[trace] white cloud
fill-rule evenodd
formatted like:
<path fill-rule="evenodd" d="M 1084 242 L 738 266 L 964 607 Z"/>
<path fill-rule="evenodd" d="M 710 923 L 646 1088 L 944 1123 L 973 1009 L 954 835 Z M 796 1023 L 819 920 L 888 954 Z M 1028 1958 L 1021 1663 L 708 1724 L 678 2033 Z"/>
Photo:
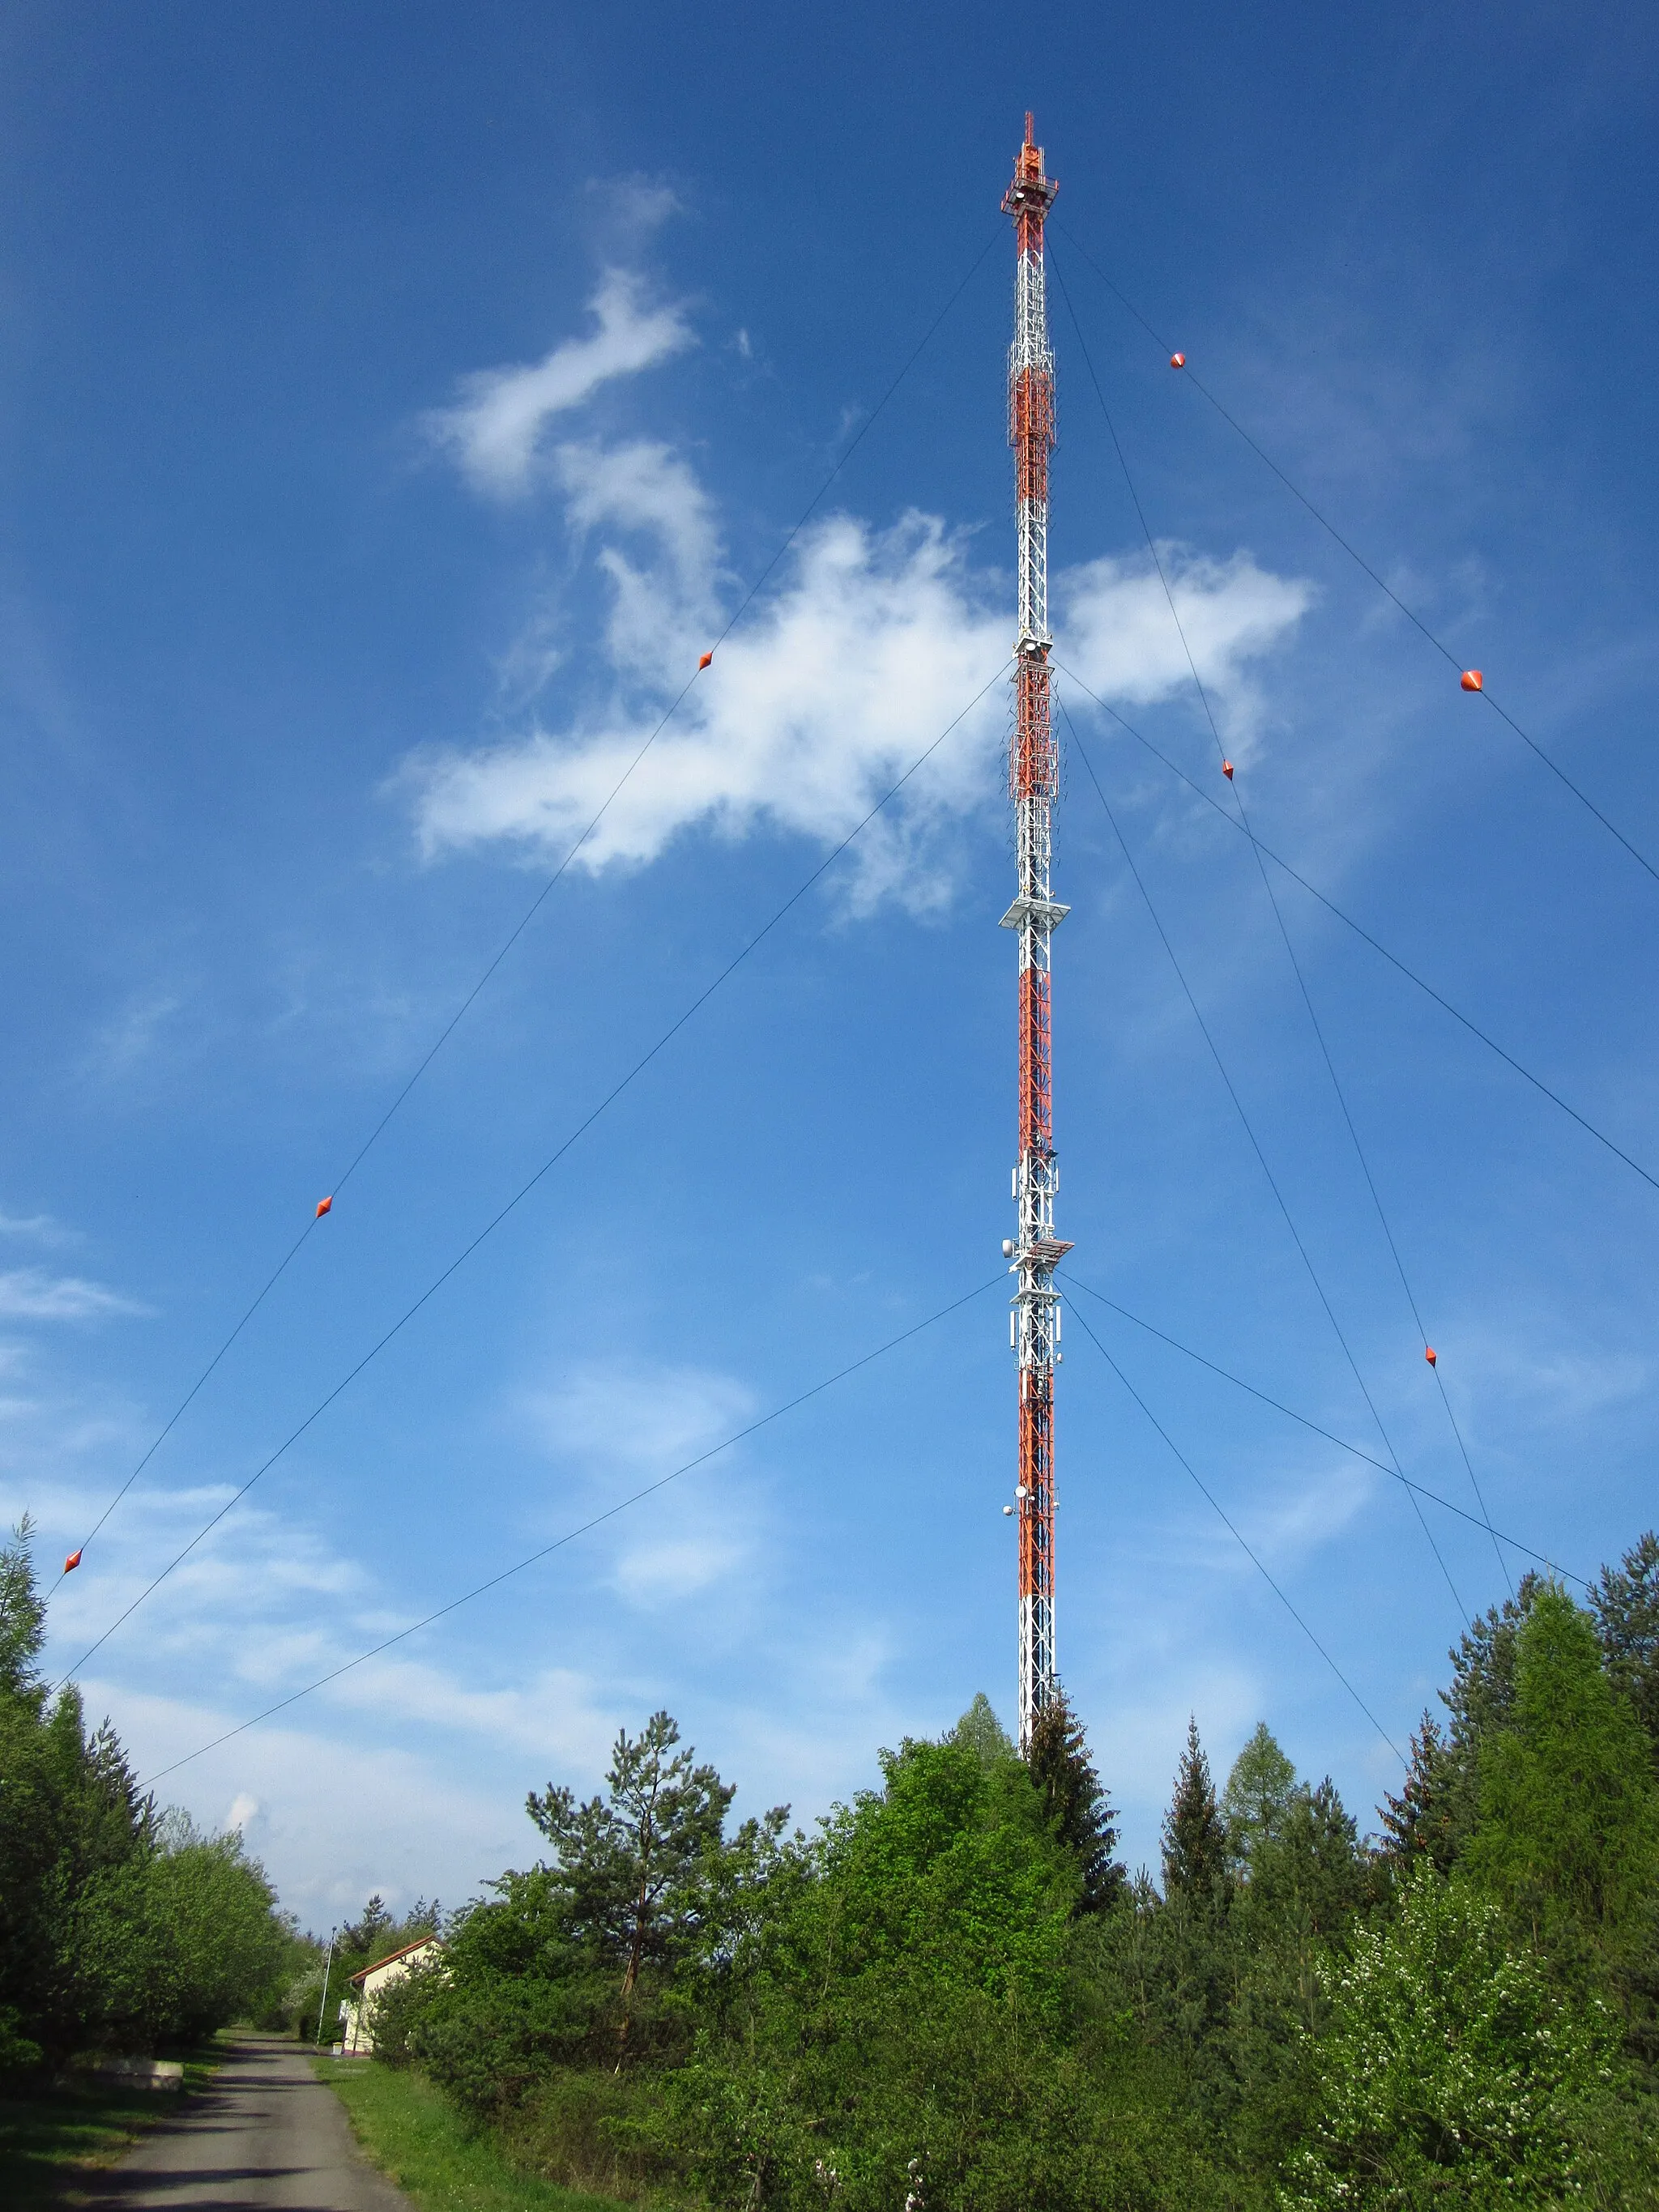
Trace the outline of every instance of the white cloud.
<path fill-rule="evenodd" d="M 378 1891 L 398 1908 L 436 1888 L 452 1903 L 473 1894 L 505 1864 L 526 1865 L 534 1856 L 536 1839 L 523 1815 L 522 1757 L 514 1761 L 514 1775 L 457 1786 L 451 1746 L 435 1751 L 415 1731 L 410 1746 L 341 1733 L 341 1716 L 313 1710 L 310 1717 L 249 1731 L 161 1781 L 158 1794 L 212 1824 L 223 1807 L 252 1802 L 249 1839 L 279 1885 L 283 1903 L 319 1932 L 360 1912 L 368 1896 Z M 202 1698 L 166 1696 L 99 1680 L 86 1686 L 90 1711 L 112 1710 L 141 1776 L 156 1771 L 235 1724 L 238 1711 Z M 557 1759 L 557 1747 L 545 1737 L 537 1749 Z"/>
<path fill-rule="evenodd" d="M 1061 573 L 1056 581 L 1058 653 L 1100 696 L 1124 704 L 1147 705 L 1178 694 L 1191 684 L 1191 669 L 1169 607 L 1172 598 L 1193 660 L 1227 738 L 1246 758 L 1263 711 L 1250 667 L 1284 639 L 1313 603 L 1310 584 L 1265 571 L 1242 550 L 1224 562 L 1165 542 L 1158 550 L 1170 586 L 1170 597 L 1150 564 L 1103 558 Z"/>
<path fill-rule="evenodd" d="M 110 1315 L 142 1315 L 150 1310 L 99 1284 L 76 1277 L 53 1276 L 37 1267 L 0 1272 L 0 1319 L 80 1321 Z"/>
<path fill-rule="evenodd" d="M 690 467 L 663 444 L 640 441 L 614 447 L 567 445 L 558 449 L 554 463 L 572 526 L 586 534 L 608 525 L 632 537 L 644 537 L 658 557 L 641 568 L 614 544 L 602 546 L 597 561 L 611 589 L 611 607 L 605 630 L 607 655 L 614 670 L 652 679 L 667 679 L 716 627 L 715 571 L 720 544 L 711 503 Z"/>
<path fill-rule="evenodd" d="M 618 179 L 598 179 L 589 181 L 588 192 L 602 200 L 605 214 L 614 234 L 636 245 L 680 210 L 681 204 L 676 191 L 659 179 L 637 175 Z"/>
<path fill-rule="evenodd" d="M 261 1811 L 258 1799 L 246 1790 L 237 1793 L 226 1814 L 222 1826 L 227 1832 L 242 1832 Z"/>
<path fill-rule="evenodd" d="M 590 305 L 598 327 L 589 337 L 563 340 L 537 363 L 474 372 L 461 380 L 455 405 L 428 414 L 425 426 L 434 442 L 452 453 L 475 489 L 500 497 L 525 492 L 535 478 L 539 442 L 550 420 L 579 406 L 606 381 L 652 366 L 696 343 L 681 306 L 647 307 L 640 278 L 623 270 L 606 272 Z"/>
<path fill-rule="evenodd" d="M 732 1377 L 692 1366 L 658 1367 L 638 1362 L 605 1362 L 580 1369 L 550 1390 L 531 1394 L 526 1402 L 533 1423 L 550 1451 L 595 1468 L 662 1474 L 730 1434 L 752 1415 L 755 1401 L 750 1389 Z"/>
<path fill-rule="evenodd" d="M 42 1213 L 25 1218 L 9 1216 L 0 1212 L 0 1237 L 20 1238 L 52 1249 L 80 1242 L 79 1233 L 67 1228 L 49 1214 Z"/>
<path fill-rule="evenodd" d="M 733 1536 L 715 1531 L 645 1542 L 623 1553 L 615 1575 L 616 1587 L 630 1603 L 644 1607 L 653 1607 L 700 1594 L 737 1571 L 749 1557 L 752 1547 Z"/>
<path fill-rule="evenodd" d="M 90 1058 L 91 1069 L 106 1079 L 131 1075 L 156 1054 L 166 1027 L 184 1007 L 183 999 L 164 989 L 136 994 L 116 1016 L 102 1025 L 94 1036 Z"/>
<path fill-rule="evenodd" d="M 1376 1494 L 1378 1483 L 1388 1480 L 1358 1464 L 1344 1462 L 1298 1480 L 1284 1482 L 1254 1500 L 1243 1513 L 1234 1512 L 1254 1550 L 1276 1565 L 1294 1565 L 1346 1532 Z M 1241 1554 L 1231 1554 L 1243 1572 L 1254 1571 Z"/>
<path fill-rule="evenodd" d="M 366 1662 L 329 1686 L 329 1701 L 387 1723 L 418 1723 L 422 1730 L 441 1728 L 473 1741 L 486 1741 L 507 1749 L 589 1770 L 602 1765 L 616 1731 L 616 1721 L 596 1707 L 594 1683 L 572 1668 L 544 1669 L 520 1685 L 486 1689 L 468 1686 L 440 1665 L 393 1653 Z"/>
<path fill-rule="evenodd" d="M 647 863 L 693 828 L 731 840 L 766 830 L 836 843 L 858 824 L 934 737 L 994 678 L 1011 645 L 1006 579 L 972 564 L 969 535 L 914 511 L 884 531 L 840 514 L 802 534 L 782 571 L 780 589 L 720 648 L 714 663 L 614 799 L 611 794 L 720 624 L 720 548 L 711 501 L 686 462 L 660 443 L 564 446 L 553 459 L 572 529 L 602 540 L 595 559 L 610 590 L 601 696 L 556 729 L 538 725 L 502 743 L 425 752 L 405 766 L 425 854 L 500 842 L 561 855 L 605 809 L 580 858 L 587 870 Z M 888 896 L 922 912 L 949 897 L 951 827 L 1000 799 L 1006 691 L 995 681 L 908 790 L 861 834 L 853 857 L 852 905 L 865 911 Z M 1224 562 L 1168 547 L 1163 556 L 1198 666 L 1237 750 L 1262 720 L 1252 668 L 1288 635 L 1312 599 L 1310 586 L 1267 572 L 1243 551 Z M 1137 704 L 1171 696 L 1191 684 L 1185 655 L 1151 565 L 1100 559 L 1056 577 L 1057 656 L 1104 696 Z"/>

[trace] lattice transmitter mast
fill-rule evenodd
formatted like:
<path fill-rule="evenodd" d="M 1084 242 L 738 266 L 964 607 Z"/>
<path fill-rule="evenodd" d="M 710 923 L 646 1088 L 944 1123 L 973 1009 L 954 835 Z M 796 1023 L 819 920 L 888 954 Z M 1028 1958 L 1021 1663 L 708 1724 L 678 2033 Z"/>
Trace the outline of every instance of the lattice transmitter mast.
<path fill-rule="evenodd" d="M 1048 469 L 1055 435 L 1054 363 L 1046 316 L 1043 227 L 1058 185 L 1046 175 L 1028 112 L 1024 140 L 1001 207 L 1014 221 L 1017 245 L 1014 337 L 1009 356 L 1009 437 L 1015 453 L 1018 550 L 1018 610 L 1010 782 L 1016 817 L 1018 895 L 1000 925 L 1018 933 L 1018 1159 L 1012 1176 L 1017 1235 L 1004 1246 L 1018 1280 L 1010 1322 L 1018 1372 L 1018 1724 L 1020 1749 L 1026 1750 L 1036 1719 L 1056 1693 L 1054 1385 L 1061 1321 L 1054 1268 L 1071 1246 L 1054 1233 L 1058 1170 L 1053 1135 L 1051 938 L 1068 910 L 1051 896 L 1052 807 L 1057 784 L 1057 755 L 1051 726 L 1047 592 Z"/>

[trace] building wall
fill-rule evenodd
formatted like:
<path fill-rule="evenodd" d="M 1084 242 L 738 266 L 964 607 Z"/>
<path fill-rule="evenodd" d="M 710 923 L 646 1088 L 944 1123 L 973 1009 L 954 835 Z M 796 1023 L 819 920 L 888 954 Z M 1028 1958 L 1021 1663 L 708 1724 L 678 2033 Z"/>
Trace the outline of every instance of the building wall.
<path fill-rule="evenodd" d="M 342 2045 L 345 2056 L 368 2055 L 374 2050 L 373 2021 L 377 1997 L 391 1984 L 402 1978 L 413 1965 L 424 1961 L 440 1947 L 432 1941 L 370 1971 L 342 2008 Z"/>

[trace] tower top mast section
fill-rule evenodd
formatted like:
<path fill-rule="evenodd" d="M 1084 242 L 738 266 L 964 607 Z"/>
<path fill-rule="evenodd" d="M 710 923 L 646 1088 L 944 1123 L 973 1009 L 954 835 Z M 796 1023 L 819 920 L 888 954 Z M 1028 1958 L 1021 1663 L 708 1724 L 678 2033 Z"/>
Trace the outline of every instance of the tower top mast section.
<path fill-rule="evenodd" d="M 1018 1721 L 1020 1749 L 1026 1750 L 1036 1720 L 1058 1693 L 1055 1644 L 1054 1378 L 1059 1359 L 1060 1304 L 1054 1269 L 1071 1246 L 1054 1233 L 1058 1170 L 1053 1133 L 1051 939 L 1068 909 L 1054 901 L 1051 888 L 1052 805 L 1057 788 L 1057 759 L 1051 724 L 1047 561 L 1048 456 L 1055 440 L 1054 361 L 1047 325 L 1043 226 L 1058 187 L 1047 177 L 1030 112 L 1002 208 L 1014 222 L 1017 246 L 1013 336 L 1008 370 L 1009 440 L 1014 450 L 1018 539 L 1018 596 L 1009 783 L 1016 816 L 1017 896 L 1002 921 L 1018 939 L 1018 1156 L 1013 1176 L 1017 1235 L 1004 1246 L 1018 1279 L 1010 1328 L 1018 1367 Z"/>

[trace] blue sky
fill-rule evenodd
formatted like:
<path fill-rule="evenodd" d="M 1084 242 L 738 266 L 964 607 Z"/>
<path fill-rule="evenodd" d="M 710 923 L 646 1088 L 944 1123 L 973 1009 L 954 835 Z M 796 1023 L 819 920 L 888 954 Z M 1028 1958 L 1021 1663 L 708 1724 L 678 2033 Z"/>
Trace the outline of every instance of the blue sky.
<path fill-rule="evenodd" d="M 937 333 L 586 848 L 53 1603 L 52 1658 L 66 1668 L 444 1267 L 995 674 L 1013 604 L 1003 357 L 1012 254 L 998 204 L 1028 104 L 1060 183 L 1054 259 L 1178 593 L 1261 836 L 1621 1145 L 1656 1164 L 1651 972 L 1659 890 L 1335 549 L 1090 273 L 1086 252 L 1493 691 L 1650 856 L 1659 851 L 1654 611 L 1655 39 L 1634 10 L 1048 10 L 1039 39 L 989 9 L 10 9 L 0 18 L 1 1506 L 33 1512 L 49 1562 L 86 1533 L 519 919 L 940 310 Z M 461 1270 L 85 1670 L 147 1774 L 190 1751 L 978 1286 L 922 1335 L 438 1627 L 180 1771 L 163 1793 L 247 1837 L 318 1926 L 372 1889 L 456 1900 L 532 1850 L 521 1800 L 550 1777 L 586 1785 L 617 1726 L 664 1705 L 738 1785 L 805 1818 L 873 1778 L 878 1744 L 946 1726 L 981 1686 L 1012 1713 L 1013 1419 L 999 1244 L 1014 1138 L 1011 893 L 1000 685 Z M 1292 888 L 1284 914 L 1492 1516 L 1501 1528 L 1589 1573 L 1652 1520 L 1655 1195 Z M 1376 1431 L 1079 761 L 1069 758 L 1054 881 L 1060 1219 L 1079 1275 L 1164 1330 L 1374 1452 Z M 1136 1860 L 1155 1856 L 1158 1821 L 1190 1711 L 1219 1768 L 1261 1717 L 1368 1822 L 1392 1757 L 1072 1320 L 1060 1379 L 1060 1656 Z M 1472 1507 L 1464 1472 L 1247 846 L 1065 685 L 1084 742 L 1402 1462 L 1413 1479 Z M 1460 1616 L 1403 1493 L 1102 1310 L 1081 1310 L 1385 1729 L 1401 1743 L 1442 1678 Z M 1057 655 L 1212 790 L 1212 748 L 1058 288 Z M 1485 1534 L 1427 1508 L 1461 1598 L 1485 1605 L 1505 1587 Z"/>

